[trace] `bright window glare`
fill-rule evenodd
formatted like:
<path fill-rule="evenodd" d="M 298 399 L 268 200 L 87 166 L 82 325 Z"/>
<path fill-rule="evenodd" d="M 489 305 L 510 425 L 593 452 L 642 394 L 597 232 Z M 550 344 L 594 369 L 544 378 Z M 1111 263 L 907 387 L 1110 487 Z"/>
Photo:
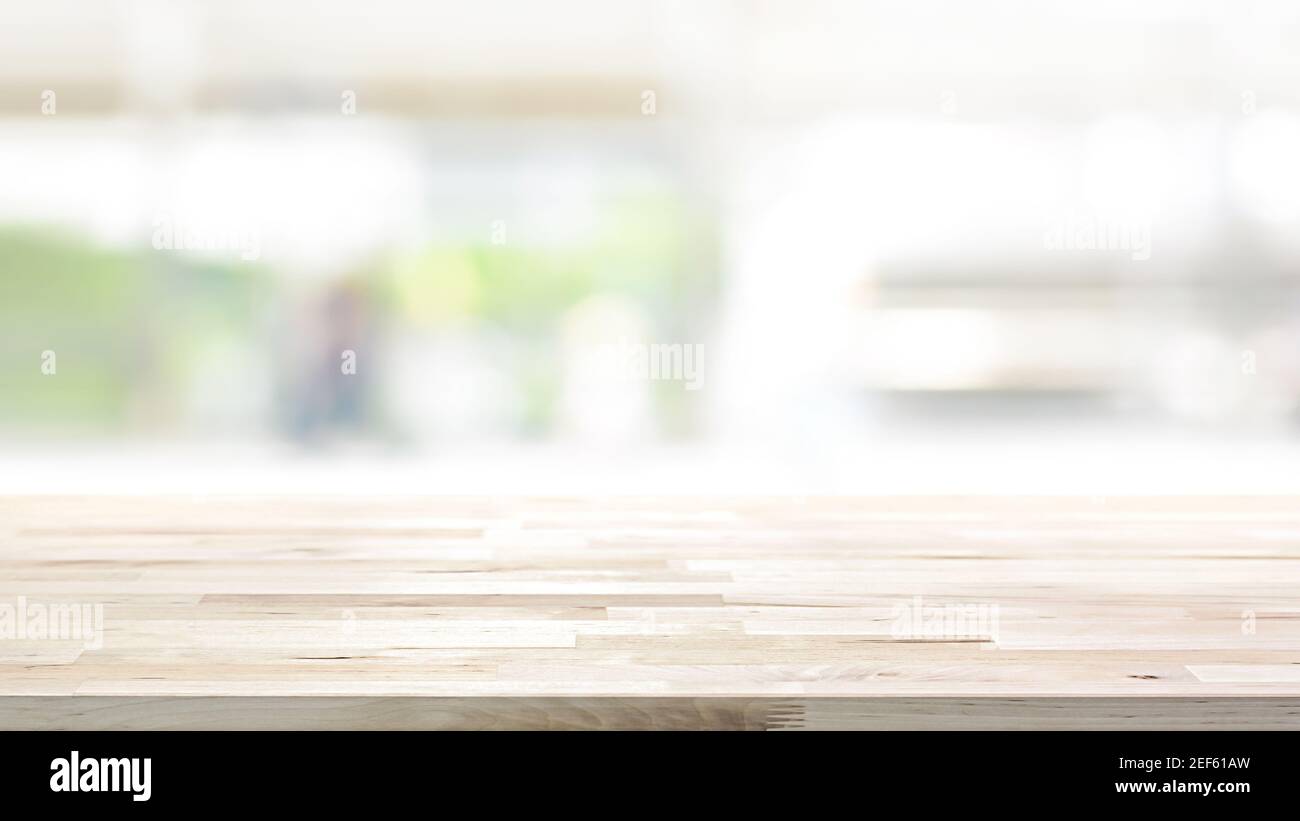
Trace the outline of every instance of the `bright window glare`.
<path fill-rule="evenodd" d="M 48 458 L 86 480 L 145 487 L 155 469 L 194 481 L 229 452 L 252 466 L 220 475 L 290 489 L 354 472 L 378 489 L 387 471 L 433 491 L 472 481 L 539 491 L 571 469 L 576 488 L 873 491 L 1095 489 L 1110 459 L 1137 458 L 1121 484 L 1134 491 L 1289 489 L 1300 392 L 1300 67 L 1288 37 L 1300 15 L 1290 3 L 853 3 L 492 3 L 144 3 L 89 8 L 61 1 L 7 5 L 0 82 L 0 444 L 28 469 Z M 1226 459 L 1232 467 L 1192 476 L 1195 466 Z"/>

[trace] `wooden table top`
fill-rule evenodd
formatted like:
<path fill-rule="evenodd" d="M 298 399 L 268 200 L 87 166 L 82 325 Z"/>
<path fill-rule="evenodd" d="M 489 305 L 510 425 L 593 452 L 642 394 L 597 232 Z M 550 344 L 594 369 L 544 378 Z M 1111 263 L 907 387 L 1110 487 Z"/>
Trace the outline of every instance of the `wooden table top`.
<path fill-rule="evenodd" d="M 551 727 L 1300 727 L 1300 500 L 1293 498 L 601 498 L 107 498 L 0 497 L 0 728 Z"/>

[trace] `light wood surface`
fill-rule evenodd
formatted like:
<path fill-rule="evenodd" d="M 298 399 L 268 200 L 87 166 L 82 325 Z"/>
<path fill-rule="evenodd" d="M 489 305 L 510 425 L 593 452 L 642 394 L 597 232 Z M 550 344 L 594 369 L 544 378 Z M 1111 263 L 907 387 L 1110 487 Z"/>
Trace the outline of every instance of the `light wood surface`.
<path fill-rule="evenodd" d="M 314 499 L 0 497 L 0 607 L 101 606 L 102 628 L 96 635 L 0 635 L 0 728 L 504 728 L 515 727 L 828 728 L 1133 727 L 1300 728 L 1300 501 L 1292 498 L 629 498 L 577 499 L 363 498 Z"/>

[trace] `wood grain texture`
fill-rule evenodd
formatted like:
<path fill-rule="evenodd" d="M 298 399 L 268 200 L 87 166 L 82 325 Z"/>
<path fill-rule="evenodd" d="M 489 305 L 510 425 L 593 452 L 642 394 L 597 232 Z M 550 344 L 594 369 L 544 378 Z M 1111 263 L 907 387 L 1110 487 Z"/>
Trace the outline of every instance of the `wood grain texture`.
<path fill-rule="evenodd" d="M 1300 501 L 1292 498 L 610 498 L 596 499 L 376 498 L 316 499 L 0 497 L 0 728 L 713 728 L 717 729 L 1141 727 L 1300 728 Z M 37 623 L 14 627 L 23 614 L 86 612 L 97 605 L 103 622 L 70 635 Z"/>

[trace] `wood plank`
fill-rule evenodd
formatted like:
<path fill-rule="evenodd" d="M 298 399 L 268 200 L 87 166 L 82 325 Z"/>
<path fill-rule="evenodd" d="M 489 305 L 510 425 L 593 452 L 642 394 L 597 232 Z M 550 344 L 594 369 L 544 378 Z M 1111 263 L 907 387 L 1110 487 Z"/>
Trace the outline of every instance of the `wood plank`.
<path fill-rule="evenodd" d="M 734 729 L 1015 727 L 1300 727 L 1300 500 L 1289 497 L 1139 498 L 757 498 L 338 498 L 0 497 L 0 728 L 514 727 L 727 728 Z"/>

